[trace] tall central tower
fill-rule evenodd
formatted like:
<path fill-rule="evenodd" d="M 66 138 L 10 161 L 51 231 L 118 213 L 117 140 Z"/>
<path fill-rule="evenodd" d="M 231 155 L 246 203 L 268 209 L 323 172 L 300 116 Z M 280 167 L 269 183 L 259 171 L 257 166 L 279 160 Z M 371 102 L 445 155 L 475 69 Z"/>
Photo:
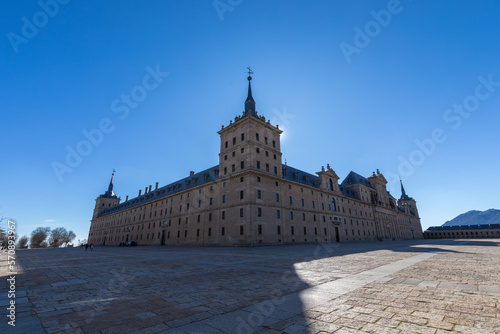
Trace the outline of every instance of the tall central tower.
<path fill-rule="evenodd" d="M 255 103 L 252 94 L 251 82 L 252 78 L 250 74 L 248 77 L 248 94 L 245 104 L 245 109 L 241 116 L 236 116 L 227 127 L 223 127 L 218 133 L 221 139 L 219 159 L 220 177 L 225 178 L 244 171 L 252 170 L 281 177 L 282 173 L 282 155 L 280 145 L 280 136 L 282 132 L 278 126 L 271 125 L 269 119 L 267 122 L 264 116 L 259 116 L 255 108 Z"/>

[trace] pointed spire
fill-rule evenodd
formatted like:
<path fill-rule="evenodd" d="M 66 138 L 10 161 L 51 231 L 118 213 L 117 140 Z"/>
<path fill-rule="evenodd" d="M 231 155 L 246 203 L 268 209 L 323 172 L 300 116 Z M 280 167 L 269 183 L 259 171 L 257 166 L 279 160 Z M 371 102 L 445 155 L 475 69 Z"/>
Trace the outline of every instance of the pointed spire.
<path fill-rule="evenodd" d="M 254 73 L 253 72 L 249 66 L 248 69 L 248 78 L 247 78 L 249 82 L 248 90 L 248 94 L 247 98 L 245 102 L 245 116 L 249 114 L 249 113 L 254 116 L 258 116 L 255 110 L 255 102 L 252 95 L 251 87 L 251 83 L 252 77 L 250 76 Z"/>
<path fill-rule="evenodd" d="M 401 194 L 401 199 L 405 200 L 409 200 L 412 198 L 408 196 L 405 191 L 401 178 L 400 179 L 401 186 L 401 190 L 402 196 Z"/>
<path fill-rule="evenodd" d="M 112 195 L 113 193 L 113 180 L 115 171 L 113 168 L 113 171 L 109 186 L 108 187 L 108 193 Z"/>
<path fill-rule="evenodd" d="M 113 170 L 110 182 L 108 188 L 108 190 L 100 197 L 111 198 L 116 198 L 116 196 L 113 191 L 113 181 L 115 172 L 114 168 Z"/>
<path fill-rule="evenodd" d="M 405 190 L 401 179 L 400 177 L 400 181 L 401 187 L 402 197 L 406 197 L 406 195 Z"/>

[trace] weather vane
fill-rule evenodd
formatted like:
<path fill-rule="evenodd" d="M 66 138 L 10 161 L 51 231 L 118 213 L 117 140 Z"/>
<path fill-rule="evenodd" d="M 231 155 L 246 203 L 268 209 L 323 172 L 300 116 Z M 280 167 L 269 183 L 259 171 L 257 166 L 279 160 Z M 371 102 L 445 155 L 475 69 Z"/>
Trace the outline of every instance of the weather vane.
<path fill-rule="evenodd" d="M 112 175 L 113 173 L 113 176 L 115 172 L 116 172 L 114 168 L 113 169 Z"/>
<path fill-rule="evenodd" d="M 250 77 L 254 72 L 251 70 L 250 65 L 248 68 L 247 66 L 248 72 L 246 73 L 248 73 Z"/>

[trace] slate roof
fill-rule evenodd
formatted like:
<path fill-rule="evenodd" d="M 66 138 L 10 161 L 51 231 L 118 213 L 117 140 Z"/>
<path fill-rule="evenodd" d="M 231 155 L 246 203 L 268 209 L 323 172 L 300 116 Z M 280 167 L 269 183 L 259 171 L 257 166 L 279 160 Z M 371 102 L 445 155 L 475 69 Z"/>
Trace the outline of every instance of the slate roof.
<path fill-rule="evenodd" d="M 361 184 L 368 187 L 373 189 L 368 179 L 352 171 L 351 171 L 342 182 L 341 185 L 346 186 L 348 186 L 356 184 Z"/>
<path fill-rule="evenodd" d="M 174 194 L 217 180 L 218 176 L 219 165 L 210 168 L 162 187 L 137 197 L 105 210 L 99 215 L 99 217 L 115 213 L 142 205 Z"/>
<path fill-rule="evenodd" d="M 283 171 L 283 179 L 296 182 L 313 187 L 319 188 L 320 181 L 318 176 L 303 171 L 285 164 L 282 165 Z"/>

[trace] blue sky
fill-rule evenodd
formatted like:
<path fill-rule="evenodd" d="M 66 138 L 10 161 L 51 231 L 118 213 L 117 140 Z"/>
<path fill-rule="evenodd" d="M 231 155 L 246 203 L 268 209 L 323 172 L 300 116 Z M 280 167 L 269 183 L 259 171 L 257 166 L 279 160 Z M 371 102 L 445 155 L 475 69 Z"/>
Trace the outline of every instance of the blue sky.
<path fill-rule="evenodd" d="M 17 221 L 17 233 L 28 234 L 38 226 L 65 227 L 74 231 L 79 239 L 87 238 L 95 198 L 106 190 L 112 170 L 116 169 L 114 192 L 123 199 L 156 182 L 164 185 L 218 163 L 219 138 L 216 132 L 242 111 L 247 87 L 245 68 L 250 65 L 254 71 L 253 91 L 258 111 L 283 129 L 282 152 L 289 165 L 314 173 L 328 162 L 342 179 L 352 170 L 367 177 L 378 168 L 389 180 L 388 188 L 395 197 L 400 197 L 398 174 L 402 177 L 408 194 L 416 199 L 424 228 L 440 224 L 468 210 L 499 208 L 500 78 L 499 3 L 494 1 L 468 2 L 403 0 L 399 1 L 201 1 L 40 1 L 1 2 L 0 80 L 2 96 L 0 192 L 0 213 Z M 79 159 L 66 160 L 70 150 L 83 152 Z M 89 147 L 87 136 L 94 139 Z"/>

